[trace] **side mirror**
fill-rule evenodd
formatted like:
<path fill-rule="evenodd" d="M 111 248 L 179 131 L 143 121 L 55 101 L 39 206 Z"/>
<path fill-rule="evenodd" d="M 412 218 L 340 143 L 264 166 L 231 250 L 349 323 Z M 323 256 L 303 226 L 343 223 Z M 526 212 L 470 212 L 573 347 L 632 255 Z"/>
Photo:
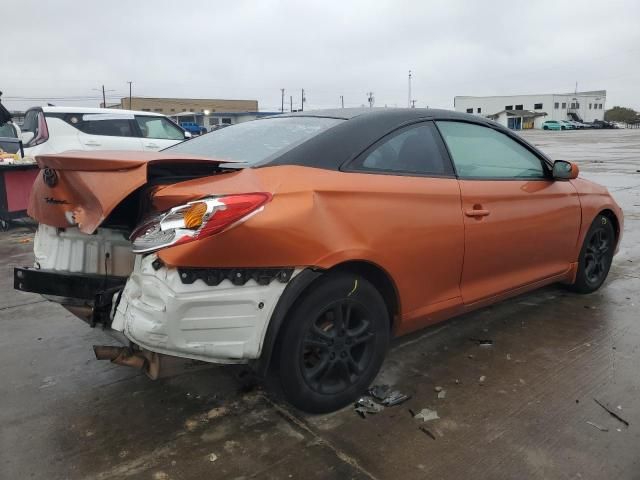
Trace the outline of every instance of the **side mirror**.
<path fill-rule="evenodd" d="M 193 137 L 192 136 L 191 132 L 185 130 L 184 133 L 184 137 L 185 139 L 189 139 Z"/>
<path fill-rule="evenodd" d="M 34 133 L 29 131 L 22 131 L 20 137 L 21 139 L 23 144 L 26 145 L 34 138 Z"/>
<path fill-rule="evenodd" d="M 559 180 L 568 180 L 577 178 L 579 173 L 579 169 L 577 164 L 570 162 L 562 160 L 556 160 L 553 165 L 552 175 L 554 179 Z"/>

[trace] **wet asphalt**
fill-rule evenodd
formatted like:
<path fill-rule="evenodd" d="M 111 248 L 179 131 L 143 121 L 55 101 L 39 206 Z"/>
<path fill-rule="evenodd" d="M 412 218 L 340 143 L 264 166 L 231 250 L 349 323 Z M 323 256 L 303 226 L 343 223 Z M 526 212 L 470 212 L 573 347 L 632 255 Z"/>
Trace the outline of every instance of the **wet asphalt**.
<path fill-rule="evenodd" d="M 623 244 L 602 290 L 582 297 L 555 285 L 440 324 L 394 342 L 377 383 L 387 383 L 412 397 L 407 402 L 363 419 L 350 408 L 328 415 L 308 416 L 291 409 L 274 394 L 246 379 L 240 366 L 192 370 L 153 382 L 134 370 L 94 360 L 91 344 L 114 344 L 101 329 L 92 329 L 57 305 L 12 289 L 12 267 L 31 264 L 32 230 L 27 224 L 0 235 L 0 479 L 193 479 L 197 478 L 234 479 L 398 479 L 439 478 L 640 479 L 640 129 L 561 132 L 526 132 L 523 136 L 554 158 L 579 162 L 582 175 L 606 185 L 626 212 Z M 411 416 L 425 408 L 437 411 L 439 418 L 425 423 Z M 607 412 L 597 400 L 630 425 Z M 491 340 L 493 345 L 479 345 L 477 340 Z"/>

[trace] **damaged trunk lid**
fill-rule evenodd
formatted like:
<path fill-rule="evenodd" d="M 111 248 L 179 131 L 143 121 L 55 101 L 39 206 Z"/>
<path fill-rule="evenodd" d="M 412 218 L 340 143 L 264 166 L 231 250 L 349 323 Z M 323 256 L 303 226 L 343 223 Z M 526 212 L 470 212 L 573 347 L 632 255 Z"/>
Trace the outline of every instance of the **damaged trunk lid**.
<path fill-rule="evenodd" d="M 92 234 L 118 206 L 144 186 L 151 188 L 158 185 L 172 184 L 191 179 L 215 175 L 223 171 L 220 167 L 220 163 L 232 163 L 227 160 L 222 161 L 196 155 L 129 151 L 81 152 L 77 151 L 53 155 L 43 155 L 36 158 L 41 171 L 33 185 L 29 203 L 28 214 L 40 223 L 61 228 L 77 226 L 82 233 Z M 132 207 L 139 209 L 146 199 L 134 198 Z M 142 212 L 128 212 L 137 216 Z"/>

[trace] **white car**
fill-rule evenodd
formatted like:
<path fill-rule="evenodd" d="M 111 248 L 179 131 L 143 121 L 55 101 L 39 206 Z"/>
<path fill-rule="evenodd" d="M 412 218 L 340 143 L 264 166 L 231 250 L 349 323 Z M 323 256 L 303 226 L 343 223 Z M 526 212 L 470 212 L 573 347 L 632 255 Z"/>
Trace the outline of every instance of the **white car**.
<path fill-rule="evenodd" d="M 26 112 L 21 135 L 25 149 L 25 157 L 35 157 L 36 155 L 58 153 L 71 150 L 117 150 L 158 151 L 190 138 L 189 134 L 165 116 L 157 113 L 137 111 L 78 107 L 33 107 Z"/>

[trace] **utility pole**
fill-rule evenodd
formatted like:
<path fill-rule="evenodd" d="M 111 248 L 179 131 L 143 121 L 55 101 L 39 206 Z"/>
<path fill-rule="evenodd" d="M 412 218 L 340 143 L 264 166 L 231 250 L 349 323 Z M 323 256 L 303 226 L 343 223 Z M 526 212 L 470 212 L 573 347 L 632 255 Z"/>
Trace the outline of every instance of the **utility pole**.
<path fill-rule="evenodd" d="M 304 111 L 304 104 L 306 100 L 304 92 L 304 89 L 302 89 L 301 92 L 301 104 L 300 111 Z"/>
<path fill-rule="evenodd" d="M 341 108 L 344 108 L 344 96 L 342 95 L 340 96 L 341 102 Z"/>
<path fill-rule="evenodd" d="M 95 91 L 100 91 L 102 92 L 103 100 L 103 107 L 106 108 L 107 108 L 106 99 L 106 91 L 112 92 L 116 90 L 105 90 L 105 86 L 103 84 L 101 88 L 102 89 L 91 89 Z"/>
<path fill-rule="evenodd" d="M 372 108 L 373 108 L 374 102 L 374 92 L 369 91 L 367 95 L 368 96 L 367 101 L 368 99 L 369 107 Z"/>
<path fill-rule="evenodd" d="M 408 107 L 412 108 L 412 97 L 411 93 L 412 81 L 412 74 L 411 70 L 409 70 L 408 77 Z"/>
<path fill-rule="evenodd" d="M 292 101 L 292 96 L 290 96 L 290 112 L 293 112 Z"/>
<path fill-rule="evenodd" d="M 284 96 L 285 90 L 283 87 L 281 90 L 281 113 L 284 113 Z"/>
<path fill-rule="evenodd" d="M 132 81 L 128 81 L 127 83 L 129 84 L 129 108 L 131 111 L 132 107 Z"/>

